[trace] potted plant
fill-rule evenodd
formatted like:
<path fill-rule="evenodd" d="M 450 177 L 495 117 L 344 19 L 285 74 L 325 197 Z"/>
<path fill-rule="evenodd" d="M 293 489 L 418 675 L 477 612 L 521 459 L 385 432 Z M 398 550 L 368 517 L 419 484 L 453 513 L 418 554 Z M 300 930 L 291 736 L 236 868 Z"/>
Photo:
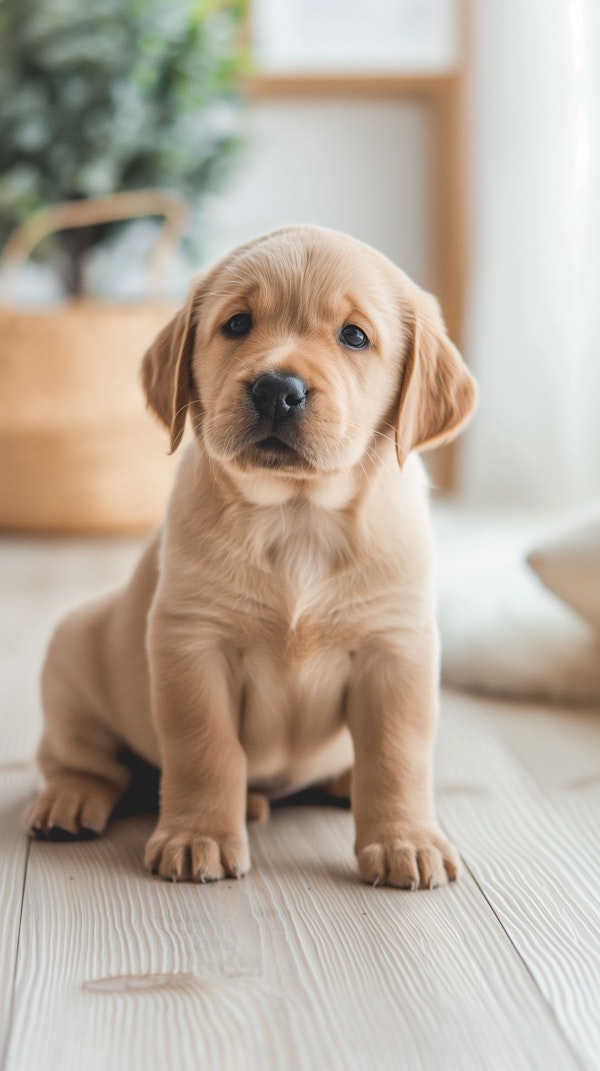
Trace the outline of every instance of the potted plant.
<path fill-rule="evenodd" d="M 5 293 L 0 342 L 0 524 L 21 527 L 109 530 L 146 527 L 159 514 L 171 473 L 160 434 L 147 417 L 137 387 L 137 369 L 143 350 L 174 308 L 169 300 L 137 302 L 134 306 L 89 300 L 85 272 L 130 215 L 166 216 L 172 238 L 178 238 L 184 217 L 182 198 L 190 205 L 185 238 L 192 253 L 197 250 L 202 198 L 221 179 L 239 142 L 237 78 L 245 62 L 240 38 L 243 4 L 198 0 L 103 0 L 89 6 L 74 0 L 4 0 L 0 9 L 0 95 L 0 237 L 9 266 L 18 267 L 40 239 L 37 255 L 54 268 L 68 302 L 47 310 L 13 308 Z M 128 267 L 123 263 L 112 275 L 121 278 Z"/>

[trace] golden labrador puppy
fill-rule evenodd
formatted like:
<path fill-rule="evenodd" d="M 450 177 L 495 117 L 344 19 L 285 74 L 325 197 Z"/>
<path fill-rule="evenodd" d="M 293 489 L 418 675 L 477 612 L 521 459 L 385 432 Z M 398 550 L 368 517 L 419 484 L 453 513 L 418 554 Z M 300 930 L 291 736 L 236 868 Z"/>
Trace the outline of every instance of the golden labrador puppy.
<path fill-rule="evenodd" d="M 250 865 L 245 813 L 261 811 L 261 800 L 340 778 L 350 770 L 359 875 L 367 882 L 409 888 L 437 886 L 456 877 L 459 857 L 437 826 L 432 793 L 432 756 L 438 703 L 438 642 L 434 617 L 433 562 L 425 473 L 414 451 L 450 437 L 463 425 L 474 407 L 475 385 L 444 329 L 436 303 L 384 257 L 351 237 L 315 227 L 287 227 L 265 235 L 235 250 L 199 280 L 186 305 L 159 336 L 143 360 L 143 381 L 151 407 L 170 430 L 172 451 L 178 446 L 189 413 L 195 434 L 185 450 L 164 525 L 148 546 L 127 588 L 68 615 L 51 640 L 43 675 L 45 730 L 38 758 L 47 785 L 28 813 L 29 828 L 38 836 L 100 834 L 128 784 L 129 771 L 120 759 L 123 744 L 161 768 L 160 817 L 146 850 L 146 866 L 166 879 L 205 881 L 246 874 Z"/>

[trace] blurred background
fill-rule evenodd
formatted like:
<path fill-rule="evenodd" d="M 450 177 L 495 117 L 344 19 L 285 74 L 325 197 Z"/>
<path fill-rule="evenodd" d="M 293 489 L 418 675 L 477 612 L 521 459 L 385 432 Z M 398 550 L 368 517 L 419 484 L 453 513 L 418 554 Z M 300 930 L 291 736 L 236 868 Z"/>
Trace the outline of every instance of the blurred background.
<path fill-rule="evenodd" d="M 9 616 L 18 613 L 33 571 L 39 582 L 57 562 L 57 604 L 84 587 L 86 553 L 95 552 L 95 586 L 132 561 L 139 545 L 122 534 L 147 531 L 161 516 L 176 461 L 166 457 L 166 438 L 145 413 L 136 375 L 143 350 L 182 299 L 193 273 L 251 235 L 288 222 L 310 222 L 344 230 L 380 249 L 440 299 L 446 323 L 481 385 L 478 414 L 460 443 L 427 456 L 435 491 L 445 680 L 455 686 L 513 696 L 600 705 L 600 208 L 600 7 L 595 0 L 252 0 L 100 0 L 92 6 L 69 0 L 2 0 L 0 8 L 0 291 L 0 507 Z"/>

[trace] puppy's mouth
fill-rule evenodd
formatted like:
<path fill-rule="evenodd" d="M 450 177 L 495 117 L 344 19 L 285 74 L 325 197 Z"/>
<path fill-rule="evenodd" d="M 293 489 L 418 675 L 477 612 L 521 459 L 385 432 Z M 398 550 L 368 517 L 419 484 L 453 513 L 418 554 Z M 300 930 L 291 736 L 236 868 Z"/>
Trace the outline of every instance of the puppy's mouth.
<path fill-rule="evenodd" d="M 280 469 L 293 470 L 305 467 L 307 463 L 301 452 L 277 435 L 272 434 L 260 439 L 256 440 L 249 446 L 249 459 L 251 467 L 266 468 L 274 470 Z"/>
<path fill-rule="evenodd" d="M 287 443 L 276 436 L 272 435 L 262 440 L 258 441 L 255 445 L 258 450 L 268 453 L 285 454 L 296 454 L 296 451 Z"/>

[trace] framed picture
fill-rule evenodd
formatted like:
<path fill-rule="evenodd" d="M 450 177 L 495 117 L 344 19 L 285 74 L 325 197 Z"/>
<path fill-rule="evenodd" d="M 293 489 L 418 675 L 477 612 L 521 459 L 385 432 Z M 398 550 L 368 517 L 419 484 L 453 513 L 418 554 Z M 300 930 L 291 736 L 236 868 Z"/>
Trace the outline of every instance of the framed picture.
<path fill-rule="evenodd" d="M 252 0 L 251 17 L 253 44 L 257 73 L 267 75 L 415 75 L 447 74 L 459 64 L 458 0 Z"/>

